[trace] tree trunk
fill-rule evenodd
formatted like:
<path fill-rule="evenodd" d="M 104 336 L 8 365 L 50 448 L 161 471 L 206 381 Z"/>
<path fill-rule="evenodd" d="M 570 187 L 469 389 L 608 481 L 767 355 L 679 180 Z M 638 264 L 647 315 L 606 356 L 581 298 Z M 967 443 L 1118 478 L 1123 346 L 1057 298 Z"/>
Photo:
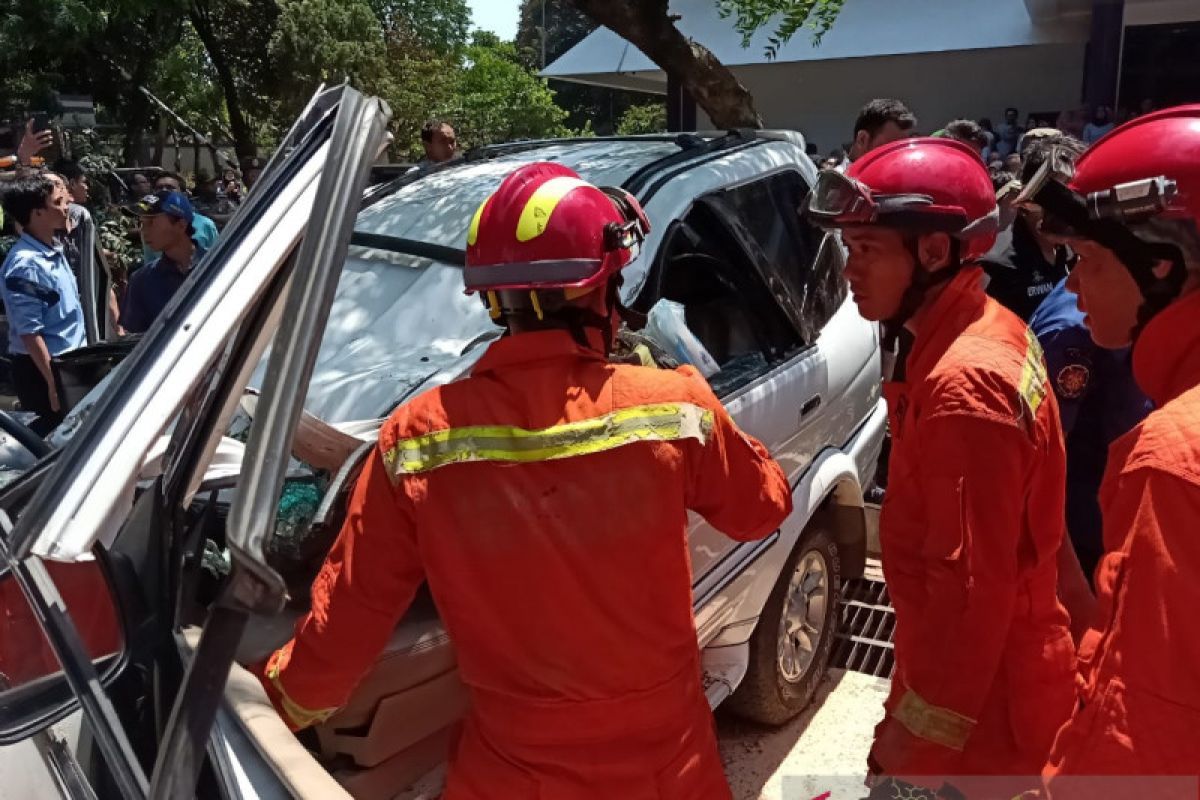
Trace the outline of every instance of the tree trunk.
<path fill-rule="evenodd" d="M 144 132 L 150 121 L 150 107 L 145 97 L 135 89 L 131 95 L 129 113 L 124 126 L 121 163 L 126 166 L 142 166 L 145 155 L 145 136 Z"/>
<path fill-rule="evenodd" d="M 166 143 L 169 133 L 168 118 L 164 115 L 160 115 L 160 120 L 151 162 L 153 166 L 163 167 Z"/>
<path fill-rule="evenodd" d="M 212 63 L 224 96 L 236 153 L 239 159 L 254 157 L 258 153 L 252 130 L 245 117 L 233 72 L 209 19 L 208 10 L 203 7 L 203 0 L 193 0 L 189 5 L 189 18 Z"/>
<path fill-rule="evenodd" d="M 675 26 L 675 17 L 669 14 L 667 0 L 569 0 L 580 10 L 597 22 L 609 28 L 633 44 L 662 69 L 677 79 L 718 128 L 761 127 L 762 121 L 754 106 L 752 96 L 727 67 L 721 63 L 711 51 L 682 34 Z"/>

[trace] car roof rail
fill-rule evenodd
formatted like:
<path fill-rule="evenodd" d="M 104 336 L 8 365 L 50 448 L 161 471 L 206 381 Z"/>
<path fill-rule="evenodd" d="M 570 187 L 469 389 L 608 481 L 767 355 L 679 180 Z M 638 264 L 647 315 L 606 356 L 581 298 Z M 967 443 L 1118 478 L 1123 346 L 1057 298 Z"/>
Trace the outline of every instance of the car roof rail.
<path fill-rule="evenodd" d="M 637 170 L 623 182 L 622 187 L 639 198 L 654 175 L 673 166 L 680 165 L 709 154 L 754 141 L 758 138 L 755 129 L 732 129 L 722 134 L 712 133 L 713 138 L 704 138 L 705 132 L 677 134 L 676 142 L 680 144 L 680 151 L 649 163 Z M 684 146 L 681 142 L 686 142 L 688 146 Z M 645 202 L 646 198 L 640 198 Z"/>

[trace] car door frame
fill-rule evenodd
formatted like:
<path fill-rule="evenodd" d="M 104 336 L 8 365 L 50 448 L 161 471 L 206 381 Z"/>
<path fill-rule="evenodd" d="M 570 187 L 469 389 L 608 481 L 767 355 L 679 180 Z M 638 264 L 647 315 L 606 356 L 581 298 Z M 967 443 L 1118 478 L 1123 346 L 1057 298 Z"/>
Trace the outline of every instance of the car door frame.
<path fill-rule="evenodd" d="M 105 457 L 115 445 L 139 451 L 131 457 L 126 451 L 118 484 L 131 492 L 141 466 L 140 459 L 161 428 L 134 430 L 149 410 L 153 419 L 171 418 L 203 397 L 202 406 L 229 400 L 214 389 L 233 362 L 232 343 L 251 326 L 261 339 L 274 331 L 262 329 L 263 319 L 255 312 L 298 246 L 310 218 L 319 207 L 318 185 L 332 156 L 329 139 L 309 136 L 275 159 L 279 164 L 273 174 L 269 164 L 256 205 L 260 214 L 242 214 L 206 263 L 216 266 L 194 272 L 124 366 L 126 383 L 113 386 L 99 400 L 77 436 L 49 460 L 43 480 L 6 542 L 9 564 L 32 572 L 27 591 L 37 607 L 58 607 L 63 613 L 45 623 L 53 646 L 67 667 L 72 686 L 123 797 L 147 797 L 150 785 L 90 662 L 51 581 L 39 577 L 39 556 L 50 555 L 71 561 L 97 542 L 122 498 L 110 499 L 109 506 L 80 520 L 69 518 L 67 528 L 84 528 L 84 534 L 72 537 L 57 513 L 68 498 L 87 503 L 101 490 L 88 477 L 99 467 L 115 470 Z M 191 472 L 202 474 L 210 449 L 189 448 Z M 173 388 L 164 389 L 163 370 L 178 369 L 180 364 L 190 364 L 189 380 L 173 375 Z M 337 100 L 317 95 L 306 113 L 326 113 Z M 170 504 L 161 481 L 149 489 L 157 504 Z M 114 441 L 115 426 L 135 440 Z M 44 723 L 48 725 L 73 709 L 69 706 Z M 192 428 L 192 433 L 203 436 L 214 432 Z M 342 86 L 325 94 L 354 91 Z M 218 414 L 216 427 L 228 417 Z M 188 495 L 175 493 L 177 501 Z"/>
<path fill-rule="evenodd" d="M 719 541 L 723 547 L 707 563 L 702 572 L 693 576 L 693 602 L 701 644 L 715 636 L 721 630 L 720 607 L 733 607 L 737 604 L 728 599 L 715 605 L 723 590 L 773 546 L 779 537 L 778 530 L 761 540 L 739 543 L 720 534 L 696 542 L 695 535 L 710 526 L 701 522 L 689 525 L 689 547 L 693 553 L 693 563 L 697 548 L 713 549 L 711 544 Z M 756 255 L 737 233 L 739 222 L 734 215 L 717 235 L 728 245 L 740 251 L 744 265 L 751 268 L 764 298 L 776 304 L 778 313 L 795 335 L 799 346 L 744 385 L 719 398 L 736 418 L 741 408 L 772 382 L 785 375 L 794 374 L 798 365 L 810 362 L 816 370 L 822 357 L 815 341 L 806 341 L 794 318 L 783 306 L 780 294 L 773 289 L 757 263 Z M 686 219 L 698 202 L 726 191 L 769 179 L 781 173 L 793 173 L 807 185 L 804 174 L 794 167 L 783 166 L 748 177 L 744 180 L 714 188 L 694 198 L 677 218 Z M 712 203 L 707 206 L 714 213 L 724 217 L 732 211 L 725 203 Z M 654 259 L 658 263 L 670 243 L 670 236 L 664 235 Z M 794 489 L 803 472 L 803 467 L 788 476 Z M 650 303 L 639 296 L 635 305 L 644 309 Z M 648 278 L 642 290 L 646 291 L 652 281 Z M 662 268 L 656 265 L 650 271 Z"/>

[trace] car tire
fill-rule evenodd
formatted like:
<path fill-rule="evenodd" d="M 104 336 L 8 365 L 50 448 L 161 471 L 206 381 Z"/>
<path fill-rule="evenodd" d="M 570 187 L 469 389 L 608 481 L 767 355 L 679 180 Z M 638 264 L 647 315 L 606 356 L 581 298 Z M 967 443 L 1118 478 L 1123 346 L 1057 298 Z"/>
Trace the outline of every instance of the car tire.
<path fill-rule="evenodd" d="M 831 533 L 823 527 L 810 524 L 793 551 L 773 588 L 749 642 L 749 666 L 745 677 L 725 704 L 733 712 L 752 721 L 779 726 L 795 717 L 809 704 L 828 667 L 840 614 L 841 568 L 838 547 Z"/>

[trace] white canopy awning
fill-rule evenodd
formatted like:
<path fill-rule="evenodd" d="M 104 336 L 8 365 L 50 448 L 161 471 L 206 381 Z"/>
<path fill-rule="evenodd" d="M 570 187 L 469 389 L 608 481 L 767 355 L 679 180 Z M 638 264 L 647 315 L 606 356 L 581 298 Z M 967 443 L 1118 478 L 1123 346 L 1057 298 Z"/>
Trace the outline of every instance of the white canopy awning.
<path fill-rule="evenodd" d="M 685 35 L 708 47 L 727 67 L 826 60 L 1086 42 L 1091 2 L 1083 0 L 848 0 L 832 29 L 814 47 L 810 31 L 802 30 L 780 49 L 773 63 L 763 52 L 774 25 L 769 25 L 758 31 L 745 49 L 731 19 L 720 18 L 715 0 L 671 0 L 671 12 L 681 15 L 677 25 Z M 541 72 L 544 77 L 644 91 L 665 92 L 665 74 L 638 49 L 607 28 L 599 28 Z"/>

